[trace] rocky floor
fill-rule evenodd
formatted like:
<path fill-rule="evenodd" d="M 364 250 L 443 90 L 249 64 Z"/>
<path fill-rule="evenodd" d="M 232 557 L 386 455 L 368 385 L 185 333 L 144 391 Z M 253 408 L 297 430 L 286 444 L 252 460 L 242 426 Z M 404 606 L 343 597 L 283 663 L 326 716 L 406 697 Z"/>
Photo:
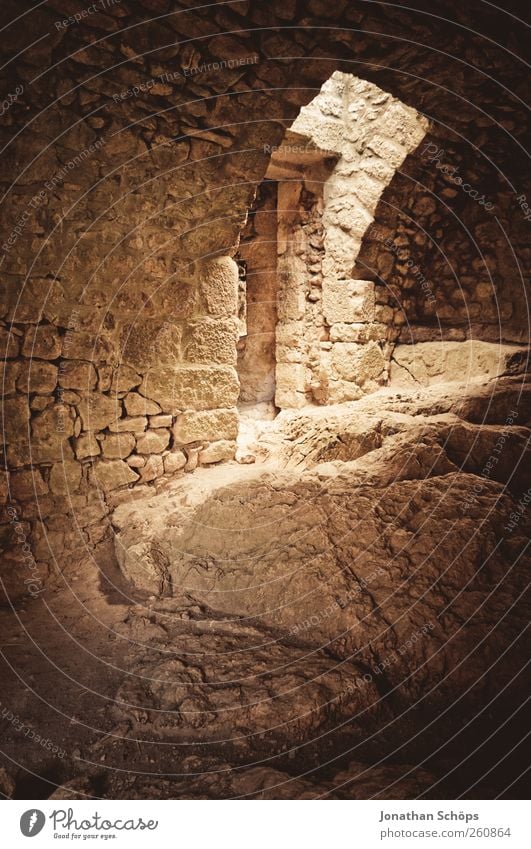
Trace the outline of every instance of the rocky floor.
<path fill-rule="evenodd" d="M 515 376 L 472 385 L 443 384 L 427 388 L 387 389 L 350 404 L 285 413 L 247 427 L 242 461 L 200 470 L 153 488 L 150 497 L 121 499 L 113 514 L 113 539 L 97 546 L 91 563 L 80 553 L 41 598 L 2 612 L 4 683 L 1 704 L 4 756 L 3 793 L 21 798 L 109 797 L 114 798 L 434 798 L 516 796 L 523 792 L 522 710 L 525 700 L 526 627 L 529 621 L 527 551 L 531 518 L 524 499 L 529 487 L 530 384 Z M 34 739 L 36 732 L 65 751 L 58 755 Z"/>

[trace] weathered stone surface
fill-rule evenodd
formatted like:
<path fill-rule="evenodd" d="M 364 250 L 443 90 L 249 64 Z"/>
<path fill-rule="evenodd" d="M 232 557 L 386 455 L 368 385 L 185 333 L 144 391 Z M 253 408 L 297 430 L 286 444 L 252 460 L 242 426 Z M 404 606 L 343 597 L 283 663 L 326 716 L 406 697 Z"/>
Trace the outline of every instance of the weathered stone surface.
<path fill-rule="evenodd" d="M 53 392 L 57 386 L 58 378 L 58 369 L 54 364 L 37 360 L 32 360 L 17 364 L 19 367 L 19 372 L 17 380 L 17 389 L 21 392 L 29 394 L 37 392 L 42 395 Z"/>
<path fill-rule="evenodd" d="M 375 318 L 375 307 L 374 284 L 368 281 L 356 280 L 334 280 L 324 279 L 323 284 L 323 309 L 324 315 L 329 324 L 346 323 L 373 322 Z"/>
<path fill-rule="evenodd" d="M 214 410 L 216 411 L 193 412 L 184 413 L 177 417 L 173 430 L 173 436 L 176 443 L 185 444 L 201 440 L 214 440 L 218 438 L 227 439 L 235 439 L 238 431 L 238 415 L 236 410 Z"/>
<path fill-rule="evenodd" d="M 140 385 L 142 378 L 133 368 L 122 365 L 116 369 L 113 375 L 110 387 L 112 392 L 124 392 Z"/>
<path fill-rule="evenodd" d="M 78 389 L 87 392 L 92 390 L 96 387 L 97 379 L 96 371 L 92 363 L 72 360 L 70 361 L 62 361 L 59 370 L 59 385 L 67 389 Z"/>
<path fill-rule="evenodd" d="M 51 325 L 40 325 L 36 327 L 30 327 L 26 332 L 23 343 L 21 353 L 25 356 L 32 358 L 34 357 L 42 359 L 53 360 L 59 357 L 61 353 L 62 342 L 58 330 Z"/>
<path fill-rule="evenodd" d="M 30 415 L 28 400 L 24 397 L 14 397 L 16 398 L 5 399 L 0 403 L 1 423 L 1 431 L 6 441 L 22 441 L 27 433 L 27 425 Z"/>
<path fill-rule="evenodd" d="M 186 455 L 182 451 L 176 450 L 167 454 L 163 457 L 164 473 L 167 474 L 171 474 L 184 468 L 187 461 Z"/>
<path fill-rule="evenodd" d="M 89 393 L 84 393 L 78 408 L 84 430 L 99 431 L 117 420 L 121 414 L 121 404 L 117 399 L 105 396 L 97 392 L 91 392 Z"/>
<path fill-rule="evenodd" d="M 125 408 L 128 416 L 144 416 L 157 415 L 160 411 L 160 406 L 153 401 L 151 401 L 136 392 L 130 392 L 124 399 Z"/>
<path fill-rule="evenodd" d="M 146 458 L 135 454 L 131 454 L 127 459 L 127 462 L 130 467 L 134 469 L 141 468 L 146 464 Z"/>
<path fill-rule="evenodd" d="M 126 432 L 133 433 L 139 433 L 145 430 L 147 426 L 147 418 L 144 416 L 136 416 L 130 417 L 128 416 L 114 421 L 109 424 L 109 431 L 117 433 L 122 433 Z"/>
<path fill-rule="evenodd" d="M 10 478 L 10 487 L 13 499 L 23 501 L 38 498 L 48 492 L 48 487 L 41 474 L 37 469 L 32 471 L 24 471 L 12 472 Z"/>
<path fill-rule="evenodd" d="M 167 428 L 171 427 L 174 418 L 170 415 L 163 415 L 149 416 L 149 427 L 154 429 L 159 428 Z"/>
<path fill-rule="evenodd" d="M 51 492 L 55 495 L 69 495 L 76 491 L 80 485 L 82 468 L 78 462 L 70 460 L 63 463 L 53 465 L 50 472 L 49 486 Z"/>
<path fill-rule="evenodd" d="M 159 405 L 135 392 L 131 392 L 124 397 L 124 405 L 128 416 L 133 417 L 139 416 L 156 415 L 161 412 Z"/>
<path fill-rule="evenodd" d="M 519 370 L 527 358 L 527 349 L 518 346 L 502 345 L 476 340 L 471 340 L 464 342 L 428 342 L 411 345 L 397 345 L 394 350 L 391 362 L 390 375 L 391 384 L 427 386 L 434 383 L 451 382 L 476 381 L 497 376 L 513 369 Z"/>
<path fill-rule="evenodd" d="M 74 448 L 75 454 L 78 460 L 82 460 L 91 457 L 95 457 L 99 455 L 101 451 L 100 443 L 92 432 L 91 432 L 80 435 L 74 442 Z"/>
<path fill-rule="evenodd" d="M 132 433 L 121 433 L 119 434 L 111 434 L 106 436 L 102 443 L 102 454 L 107 459 L 124 459 L 132 452 L 135 446 L 135 438 Z"/>
<path fill-rule="evenodd" d="M 233 407 L 236 403 L 239 391 L 237 376 L 235 370 L 228 366 L 188 366 L 177 369 L 160 368 L 148 371 L 139 390 L 146 397 L 156 401 L 166 413 L 176 414 L 184 410 L 205 410 L 218 408 Z"/>
<path fill-rule="evenodd" d="M 0 394 L 4 396 L 13 395 L 16 391 L 16 385 L 21 366 L 21 363 L 17 361 L 4 361 L 0 363 Z"/>
<path fill-rule="evenodd" d="M 107 492 L 132 483 L 139 479 L 138 474 L 132 470 L 128 464 L 119 458 L 115 460 L 104 460 L 96 462 L 90 471 L 90 478 L 94 486 Z"/>
<path fill-rule="evenodd" d="M 200 465 L 215 463 L 225 460 L 233 459 L 236 452 L 236 444 L 237 443 L 225 440 L 219 440 L 221 441 L 214 442 L 206 448 L 200 451 L 198 459 Z"/>
<path fill-rule="evenodd" d="M 166 429 L 151 430 L 150 428 L 144 435 L 137 439 L 136 448 L 137 452 L 141 454 L 153 454 L 160 453 L 168 446 L 170 439 L 170 431 Z"/>
<path fill-rule="evenodd" d="M 0 358 L 2 361 L 5 359 L 17 357 L 20 350 L 20 338 L 12 331 L 7 328 L 0 326 Z"/>
<path fill-rule="evenodd" d="M 208 364 L 215 363 L 235 365 L 237 360 L 236 344 L 238 336 L 237 322 L 235 318 L 221 320 L 204 320 L 200 322 L 190 323 L 187 328 L 185 351 L 186 360 L 191 363 Z"/>
<path fill-rule="evenodd" d="M 376 381 L 382 374 L 385 367 L 385 360 L 380 346 L 375 342 L 370 342 L 364 345 L 355 343 L 336 343 L 333 348 L 332 355 L 332 362 L 335 375 L 341 379 L 355 383 L 359 386 L 363 386 L 368 381 Z"/>
<path fill-rule="evenodd" d="M 232 316 L 237 312 L 238 284 L 238 267 L 231 257 L 220 257 L 220 258 L 207 262 L 202 265 L 199 273 L 200 277 L 200 291 L 209 315 Z"/>
<path fill-rule="evenodd" d="M 164 471 L 162 457 L 157 455 L 153 455 L 148 457 L 144 466 L 140 470 L 140 479 L 142 483 L 147 483 L 152 481 L 163 475 Z"/>

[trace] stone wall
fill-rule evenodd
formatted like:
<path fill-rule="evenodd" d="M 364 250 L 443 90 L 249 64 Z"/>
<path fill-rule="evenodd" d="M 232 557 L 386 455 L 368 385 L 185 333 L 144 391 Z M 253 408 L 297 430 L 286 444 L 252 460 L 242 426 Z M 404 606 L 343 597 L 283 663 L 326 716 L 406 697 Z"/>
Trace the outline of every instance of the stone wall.
<path fill-rule="evenodd" d="M 237 258 L 246 262 L 246 294 L 247 318 L 245 335 L 240 338 L 238 345 L 238 375 L 240 382 L 240 402 L 245 403 L 259 403 L 273 400 L 275 395 L 275 333 L 277 318 L 277 183 L 265 180 L 260 186 L 241 237 Z"/>
<path fill-rule="evenodd" d="M 270 150 L 335 70 L 357 75 L 430 118 L 436 139 L 451 132 L 471 171 L 477 166 L 482 182 L 496 187 L 499 224 L 459 192 L 452 201 L 496 264 L 496 299 L 510 305 L 514 337 L 527 331 L 527 317 L 521 271 L 529 261 L 523 200 L 529 174 L 520 143 L 527 127 L 522 103 L 528 80 L 513 56 L 521 51 L 523 34 L 494 9 L 454 3 L 460 26 L 433 14 L 433 2 L 426 3 L 427 15 L 365 2 L 327 4 L 312 0 L 299 6 L 281 1 L 211 4 L 197 9 L 167 0 L 125 0 L 73 23 L 63 22 L 83 5 L 80 0 L 51 0 L 36 7 L 32 0 L 4 0 L 1 10 L 6 61 L 0 75 L 1 98 L 9 103 L 0 116 L 2 223 L 0 236 L 1 336 L 4 344 L 2 492 L 6 505 L 1 519 L 4 571 L 13 586 L 26 593 L 22 576 L 64 566 L 79 545 L 91 546 L 106 533 L 105 518 L 112 503 L 172 467 L 228 456 L 232 450 L 237 395 L 235 326 L 217 292 L 234 297 L 235 270 L 227 258 L 209 266 L 215 258 L 234 256 L 247 214 L 270 161 Z M 429 247 L 417 246 L 430 258 L 425 277 L 433 279 L 439 255 L 433 240 L 445 240 L 444 252 L 460 267 L 463 257 L 475 303 L 487 302 L 483 270 L 475 268 L 449 204 L 433 211 L 424 202 L 418 214 L 432 215 Z M 405 186 L 392 213 L 381 202 L 375 219 L 395 231 L 409 213 L 410 188 L 396 176 L 390 190 Z M 446 271 L 441 277 L 445 302 L 455 303 L 458 284 Z M 432 162 L 433 190 L 442 194 L 446 182 Z M 375 282 L 368 273 L 354 272 L 348 279 Z M 351 347 L 359 342 L 342 336 L 332 343 Z M 399 295 L 406 288 L 397 263 Z M 449 333 L 458 315 L 447 313 Z M 416 233 L 407 233 L 409 244 L 416 244 Z"/>
<path fill-rule="evenodd" d="M 119 498 L 115 492 L 134 484 L 141 487 L 167 476 L 193 471 L 198 465 L 214 463 L 234 457 L 238 424 L 236 406 L 239 390 L 236 368 L 237 310 L 237 265 L 230 257 L 196 263 L 159 287 L 152 296 L 144 318 L 135 299 L 124 298 L 111 309 L 90 308 L 73 302 L 59 281 L 42 279 L 4 302 L 7 307 L 2 389 L 4 450 L 3 495 L 14 507 L 3 529 L 8 558 L 15 559 L 9 571 L 14 586 L 23 587 L 25 553 L 20 546 L 11 547 L 18 535 L 32 538 L 38 576 L 48 573 L 53 566 L 54 550 L 67 551 L 100 540 L 106 531 L 99 524 Z"/>
<path fill-rule="evenodd" d="M 278 195 L 279 217 L 279 323 L 277 333 L 277 405 L 282 408 L 354 400 L 386 382 L 396 315 L 386 304 L 376 304 L 374 281 L 351 276 L 366 231 L 372 223 L 380 196 L 408 154 L 419 145 L 428 127 L 428 121 L 373 84 L 337 71 L 323 86 L 318 96 L 304 107 L 273 160 L 279 177 L 284 173 L 286 182 L 280 182 Z M 321 173 L 317 173 L 315 161 L 305 162 L 309 143 L 321 153 Z M 300 174 L 287 172 L 288 160 L 294 162 L 300 149 Z"/>

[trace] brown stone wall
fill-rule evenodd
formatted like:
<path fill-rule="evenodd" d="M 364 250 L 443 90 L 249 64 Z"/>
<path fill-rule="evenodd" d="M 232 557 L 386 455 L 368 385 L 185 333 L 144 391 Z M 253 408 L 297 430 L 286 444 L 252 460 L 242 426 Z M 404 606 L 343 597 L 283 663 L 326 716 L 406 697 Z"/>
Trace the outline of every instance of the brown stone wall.
<path fill-rule="evenodd" d="M 529 173 L 519 144 L 527 126 L 521 103 L 527 81 L 513 55 L 522 51 L 523 34 L 482 3 L 455 4 L 459 27 L 434 13 L 433 1 L 425 4 L 428 14 L 361 2 L 326 4 L 316 0 L 297 6 L 284 1 L 214 4 L 191 11 L 188 4 L 151 0 L 123 0 L 78 22 L 66 20 L 83 5 L 75 0 L 51 0 L 37 7 L 29 0 L 5 0 L 0 11 L 8 60 L 0 74 L 0 90 L 9 103 L 0 116 L 2 223 L 0 236 L 1 334 L 4 343 L 2 493 L 12 509 L 3 513 L 2 538 L 6 574 L 24 593 L 22 575 L 54 568 L 54 554 L 90 545 L 104 534 L 107 507 L 94 483 L 109 493 L 116 486 L 142 485 L 168 469 L 221 458 L 232 453 L 237 395 L 235 327 L 218 287 L 231 301 L 235 276 L 223 259 L 210 276 L 204 270 L 213 258 L 233 256 L 252 200 L 269 164 L 268 146 L 278 144 L 300 110 L 337 68 L 369 80 L 434 121 L 437 132 L 448 126 L 458 140 L 469 173 L 486 168 L 496 194 L 502 228 L 460 192 L 453 199 L 496 267 L 497 299 L 510 304 L 514 335 L 526 333 L 527 322 L 521 272 L 529 262 L 524 201 Z M 479 307 L 487 301 L 483 268 L 476 268 L 450 208 L 422 206 L 435 229 L 427 246 L 417 246 L 434 258 L 426 277 L 436 277 L 447 306 L 455 309 L 457 284 L 440 262 L 435 239 L 460 268 L 465 255 L 465 284 Z M 445 181 L 432 163 L 433 190 L 440 193 Z M 396 231 L 399 212 L 391 211 L 389 225 Z"/>
<path fill-rule="evenodd" d="M 526 277 L 529 259 L 524 211 L 515 209 L 513 196 L 500 173 L 487 160 L 488 153 L 470 151 L 470 146 L 439 126 L 429 133 L 416 151 L 410 155 L 382 195 L 373 223 L 367 231 L 353 273 L 375 281 L 377 302 L 399 328 L 399 341 L 406 344 L 437 339 L 455 340 L 480 339 L 495 342 L 526 342 L 528 338 L 526 295 Z"/>
<path fill-rule="evenodd" d="M 386 381 L 394 331 L 394 312 L 384 305 L 377 304 L 373 279 L 353 276 L 352 270 L 382 193 L 409 152 L 421 142 L 429 125 L 425 119 L 373 84 L 337 71 L 323 86 L 319 94 L 301 112 L 273 160 L 278 173 L 286 172 L 286 182 L 279 182 L 279 224 L 282 235 L 279 241 L 279 325 L 277 335 L 277 404 L 280 408 L 355 400 Z M 312 144 L 321 152 L 322 164 L 319 174 L 315 163 L 305 164 L 305 145 Z M 300 174 L 287 172 L 288 161 L 295 163 L 298 146 L 302 150 Z"/>
<path fill-rule="evenodd" d="M 237 258 L 246 262 L 246 334 L 240 338 L 238 345 L 238 374 L 240 382 L 240 401 L 246 403 L 272 401 L 275 395 L 275 332 L 277 320 L 277 184 L 273 181 L 264 181 L 260 186 L 241 237 Z"/>

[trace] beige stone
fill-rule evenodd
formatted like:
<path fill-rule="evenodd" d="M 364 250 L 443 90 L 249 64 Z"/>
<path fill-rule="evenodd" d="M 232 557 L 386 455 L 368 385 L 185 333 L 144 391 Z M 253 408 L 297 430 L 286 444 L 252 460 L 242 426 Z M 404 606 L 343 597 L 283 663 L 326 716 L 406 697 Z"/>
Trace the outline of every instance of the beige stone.
<path fill-rule="evenodd" d="M 101 430 L 118 419 L 121 414 L 121 404 L 117 399 L 108 397 L 97 392 L 84 393 L 79 406 L 79 412 L 81 417 L 84 430 L 89 430 L 96 431 Z"/>
<path fill-rule="evenodd" d="M 142 483 L 148 483 L 162 476 L 164 472 L 163 460 L 161 456 L 157 455 L 149 456 L 140 472 L 140 479 Z"/>
<path fill-rule="evenodd" d="M 178 417 L 173 428 L 173 434 L 175 442 L 185 444 L 201 440 L 230 439 L 235 439 L 238 432 L 238 415 L 236 410 L 213 410 L 215 411 L 191 412 L 184 413 Z"/>
<path fill-rule="evenodd" d="M 60 365 L 58 378 L 60 386 L 67 389 L 77 389 L 86 391 L 90 391 L 95 388 L 97 381 L 97 376 L 96 371 L 92 363 L 72 360 L 67 361 L 63 360 Z"/>
<path fill-rule="evenodd" d="M 146 458 L 135 454 L 131 454 L 127 459 L 127 462 L 130 467 L 135 469 L 138 468 L 142 468 L 146 463 Z"/>
<path fill-rule="evenodd" d="M 76 491 L 80 487 L 82 467 L 78 462 L 70 460 L 63 463 L 53 465 L 50 472 L 49 485 L 51 492 L 55 495 L 66 495 Z"/>
<path fill-rule="evenodd" d="M 171 474 L 184 468 L 187 461 L 186 455 L 182 451 L 176 450 L 169 453 L 163 457 L 164 473 L 167 474 Z"/>
<path fill-rule="evenodd" d="M 520 346 L 503 345 L 475 340 L 469 340 L 462 342 L 425 342 L 412 345 L 398 345 L 394 348 L 390 370 L 390 383 L 400 385 L 412 385 L 419 384 L 423 386 L 444 382 L 472 382 L 494 377 L 511 368 L 511 363 L 525 362 L 527 349 Z"/>
<path fill-rule="evenodd" d="M 65 405 L 57 404 L 46 409 L 31 421 L 31 430 L 33 438 L 37 440 L 47 440 L 51 439 L 60 442 L 73 435 L 74 427 L 74 422 L 71 412 L 71 408 Z"/>
<path fill-rule="evenodd" d="M 235 365 L 237 360 L 236 344 L 238 337 L 237 319 L 214 320 L 210 319 L 191 324 L 187 328 L 185 351 L 185 357 L 188 362 L 208 364 L 217 363 Z"/>
<path fill-rule="evenodd" d="M 385 324 L 379 323 L 357 323 L 351 324 L 340 323 L 334 324 L 330 327 L 330 340 L 333 342 L 355 342 L 364 344 L 372 340 L 377 341 L 383 341 L 387 339 L 389 334 L 389 330 Z"/>
<path fill-rule="evenodd" d="M 139 475 L 131 469 L 127 463 L 120 459 L 116 459 L 96 462 L 90 471 L 90 479 L 93 485 L 102 489 L 106 492 L 124 486 L 131 484 L 139 479 Z"/>
<path fill-rule="evenodd" d="M 101 451 L 100 442 L 98 441 L 93 433 L 89 432 L 81 435 L 78 439 L 75 440 L 74 447 L 75 454 L 78 460 L 82 460 L 91 457 L 95 457 L 99 455 Z"/>
<path fill-rule="evenodd" d="M 329 324 L 346 323 L 373 322 L 375 317 L 375 306 L 374 285 L 371 281 L 348 280 L 323 280 L 323 309 L 325 318 Z"/>
<path fill-rule="evenodd" d="M 60 356 L 62 347 L 61 338 L 57 329 L 50 325 L 41 325 L 34 327 L 32 326 L 27 329 L 22 347 L 22 354 L 27 357 L 54 360 Z"/>
<path fill-rule="evenodd" d="M 163 415 L 153 416 L 149 416 L 149 424 L 150 428 L 162 428 L 171 427 L 174 418 L 170 415 Z"/>
<path fill-rule="evenodd" d="M 135 446 L 135 438 L 132 433 L 108 434 L 103 441 L 101 446 L 103 455 L 106 459 L 124 459 L 132 452 Z"/>
<path fill-rule="evenodd" d="M 137 440 L 136 447 L 137 452 L 141 454 L 155 454 L 160 453 L 168 446 L 170 439 L 170 430 L 162 429 L 157 430 L 149 430 Z"/>
<path fill-rule="evenodd" d="M 200 291 L 206 307 L 207 312 L 211 315 L 222 315 L 233 316 L 237 311 L 238 288 L 238 268 L 234 260 L 229 257 L 221 257 L 202 264 L 199 274 L 199 283 Z"/>
<path fill-rule="evenodd" d="M 155 415 L 161 412 L 159 405 L 135 392 L 131 392 L 125 396 L 124 403 L 127 415 L 133 417 L 138 416 Z"/>
<path fill-rule="evenodd" d="M 198 459 L 200 465 L 215 463 L 234 458 L 236 450 L 236 442 L 222 440 L 213 443 L 206 448 L 200 451 Z"/>
<path fill-rule="evenodd" d="M 129 432 L 132 433 L 138 433 L 144 431 L 147 426 L 147 418 L 144 416 L 135 416 L 133 417 L 125 417 L 117 420 L 109 424 L 109 431 L 117 433 Z"/>
<path fill-rule="evenodd" d="M 239 383 L 235 369 L 228 366 L 197 366 L 185 366 L 178 369 L 163 368 L 150 370 L 145 376 L 140 389 L 142 394 L 160 404 L 164 412 L 175 414 L 184 410 L 203 410 L 235 406 L 239 393 Z"/>
<path fill-rule="evenodd" d="M 378 343 L 370 342 L 364 345 L 355 343 L 334 343 L 332 351 L 332 361 L 334 372 L 338 378 L 352 382 L 360 386 L 371 380 L 375 380 L 383 373 L 385 366 L 385 359 Z"/>
<path fill-rule="evenodd" d="M 142 378 L 134 369 L 128 366 L 122 365 L 117 368 L 113 375 L 111 383 L 111 392 L 124 392 L 140 385 Z"/>

